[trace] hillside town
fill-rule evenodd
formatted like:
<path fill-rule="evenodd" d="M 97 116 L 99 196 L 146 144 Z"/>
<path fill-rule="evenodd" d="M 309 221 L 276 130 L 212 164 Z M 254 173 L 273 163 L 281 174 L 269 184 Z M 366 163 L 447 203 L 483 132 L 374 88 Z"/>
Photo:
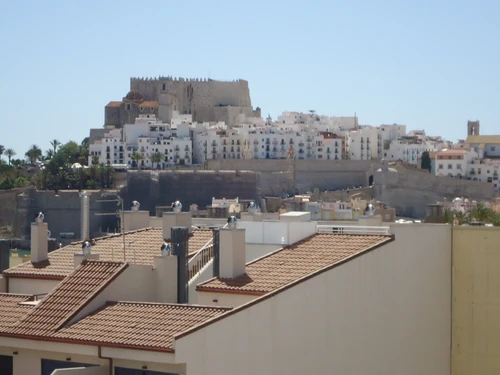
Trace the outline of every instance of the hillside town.
<path fill-rule="evenodd" d="M 449 375 L 497 373 L 495 335 L 499 315 L 495 313 L 498 291 L 500 206 L 498 174 L 500 163 L 500 136 L 481 135 L 479 120 L 464 122 L 464 139 L 455 143 L 400 124 L 360 125 L 357 116 L 337 117 L 318 115 L 316 111 L 283 113 L 274 120 L 251 105 L 248 82 L 160 77 L 153 79 L 131 78 L 131 89 L 121 101 L 110 101 L 105 107 L 104 126 L 92 128 L 82 143 L 53 140 L 45 154 L 34 144 L 20 160 L 11 148 L 1 150 L 6 159 L 0 165 L 0 374 L 83 375 L 124 375 L 299 374 L 303 373 Z"/>

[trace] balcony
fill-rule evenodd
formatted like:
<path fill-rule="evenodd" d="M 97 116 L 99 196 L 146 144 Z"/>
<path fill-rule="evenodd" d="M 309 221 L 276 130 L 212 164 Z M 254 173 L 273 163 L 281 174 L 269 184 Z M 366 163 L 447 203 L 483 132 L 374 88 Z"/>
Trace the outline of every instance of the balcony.
<path fill-rule="evenodd" d="M 211 146 L 216 147 L 217 147 L 217 142 L 215 141 L 214 140 L 211 144 Z"/>
<path fill-rule="evenodd" d="M 329 149 L 328 147 L 326 152 L 329 154 L 331 153 L 330 148 Z"/>
<path fill-rule="evenodd" d="M 253 144 L 256 145 L 260 144 L 259 143 L 259 141 L 258 140 L 254 140 Z"/>
<path fill-rule="evenodd" d="M 270 140 L 268 139 L 266 139 L 265 144 L 268 145 L 270 144 Z"/>
<path fill-rule="evenodd" d="M 308 151 L 309 150 L 313 149 L 312 148 L 312 147 L 309 143 L 307 146 Z"/>
<path fill-rule="evenodd" d="M 189 146 L 186 145 L 184 149 L 186 151 L 190 151 L 190 150 Z"/>
<path fill-rule="evenodd" d="M 299 144 L 299 147 L 303 147 L 304 145 L 303 141 L 302 143 L 301 141 Z"/>

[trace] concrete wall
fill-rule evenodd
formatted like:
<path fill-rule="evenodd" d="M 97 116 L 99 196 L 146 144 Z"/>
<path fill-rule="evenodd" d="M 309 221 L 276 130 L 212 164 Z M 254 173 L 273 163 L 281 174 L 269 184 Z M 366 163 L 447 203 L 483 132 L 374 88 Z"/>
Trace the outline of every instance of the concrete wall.
<path fill-rule="evenodd" d="M 47 280 L 43 279 L 21 278 L 9 278 L 9 293 L 28 294 L 45 294 L 51 292 L 60 282 L 60 280 Z"/>
<path fill-rule="evenodd" d="M 452 294 L 453 298 L 452 313 L 452 355 L 451 366 L 451 375 L 500 374 L 500 249 L 498 245 L 500 241 L 500 228 L 472 227 L 453 227 L 453 283 Z"/>
<path fill-rule="evenodd" d="M 45 220 L 49 225 L 49 229 L 53 238 L 57 238 L 61 232 L 74 232 L 76 240 L 80 240 L 80 213 L 81 203 L 78 191 L 74 190 L 70 191 L 59 191 L 58 196 L 56 196 L 54 191 L 37 191 L 34 189 L 30 188 L 25 190 L 23 194 L 17 195 L 17 212 L 15 234 L 20 237 L 29 238 L 30 232 L 30 224 L 33 220 L 35 213 L 42 211 L 45 216 Z M 115 213 L 117 209 L 117 202 L 100 202 L 101 200 L 113 198 L 101 198 L 102 191 L 86 191 L 89 195 L 89 229 L 91 236 L 99 232 L 100 228 L 105 229 L 109 228 L 112 229 L 117 227 L 118 221 L 116 215 L 108 216 L 98 216 L 97 213 Z"/>
<path fill-rule="evenodd" d="M 141 204 L 141 209 L 149 210 L 151 215 L 156 215 L 155 206 L 169 206 L 174 200 L 180 200 L 183 204 L 183 210 L 187 212 L 190 204 L 196 204 L 202 209 L 211 204 L 212 197 L 236 197 L 254 200 L 258 197 L 257 187 L 258 183 L 258 175 L 253 172 L 225 172 L 217 173 L 213 171 L 175 171 L 164 171 L 152 173 L 148 171 L 129 171 L 127 187 L 122 190 L 122 196 L 125 200 L 125 207 L 129 206 L 132 200 L 138 200 Z"/>
<path fill-rule="evenodd" d="M 176 360 L 186 363 L 190 375 L 228 374 L 323 374 L 446 375 L 450 374 L 451 231 L 449 226 L 390 226 L 396 236 L 396 241 L 315 277 L 176 340 Z"/>
<path fill-rule="evenodd" d="M 237 227 L 246 229 L 245 236 L 246 243 L 256 244 L 281 245 L 287 245 L 295 243 L 315 233 L 316 233 L 316 222 L 293 222 L 271 221 L 249 222 L 251 221 L 239 221 Z"/>

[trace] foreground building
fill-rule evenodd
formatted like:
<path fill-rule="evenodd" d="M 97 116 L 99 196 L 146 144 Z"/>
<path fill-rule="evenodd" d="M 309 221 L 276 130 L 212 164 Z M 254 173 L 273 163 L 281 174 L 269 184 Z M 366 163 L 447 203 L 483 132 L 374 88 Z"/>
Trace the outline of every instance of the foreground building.
<path fill-rule="evenodd" d="M 9 290 L 0 295 L 0 309 L 5 317 L 0 321 L 0 360 L 13 366 L 12 374 L 50 374 L 52 370 L 73 367 L 72 374 L 182 374 L 291 374 L 318 373 L 449 374 L 450 338 L 450 265 L 451 232 L 449 226 L 394 226 L 390 228 L 366 227 L 366 234 L 332 234 L 339 228 L 320 226 L 308 220 L 308 213 L 287 213 L 278 221 L 239 221 L 238 227 L 209 231 L 190 230 L 181 215 L 164 215 L 164 229 L 133 232 L 126 235 L 97 240 L 90 250 L 82 253 L 82 242 L 49 254 L 48 262 L 36 262 L 15 267 L 6 273 Z M 59 270 L 62 266 L 61 279 L 45 297 L 26 290 L 13 292 L 12 275 L 23 270 L 26 279 L 52 267 Z M 281 243 L 281 249 L 248 260 L 248 242 L 264 244 Z M 154 238 L 170 236 L 171 252 L 151 252 L 147 234 Z M 190 244 L 203 232 L 213 235 L 210 254 L 206 243 L 194 252 Z M 191 298 L 191 281 L 196 274 L 197 305 L 186 304 Z M 192 271 L 190 261 L 202 254 L 206 256 L 198 271 Z M 211 267 L 209 278 L 204 272 Z"/>

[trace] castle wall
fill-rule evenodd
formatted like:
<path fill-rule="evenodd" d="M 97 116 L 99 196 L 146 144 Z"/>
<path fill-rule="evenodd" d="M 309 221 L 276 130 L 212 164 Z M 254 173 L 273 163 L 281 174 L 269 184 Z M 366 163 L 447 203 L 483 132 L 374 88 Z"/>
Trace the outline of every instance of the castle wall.
<path fill-rule="evenodd" d="M 16 202 L 16 196 L 21 193 L 23 189 L 14 189 L 10 190 L 0 191 L 0 227 L 11 225 L 15 222 L 17 205 Z"/>
<path fill-rule="evenodd" d="M 159 116 L 161 120 L 167 122 L 171 120 L 172 110 L 177 110 L 181 113 L 188 113 L 193 114 L 193 119 L 200 122 L 222 120 L 226 116 L 230 125 L 236 123 L 234 115 L 241 110 L 248 116 L 253 116 L 248 81 L 242 80 L 229 82 L 201 79 L 187 79 L 179 78 L 174 80 L 170 78 L 148 79 L 131 78 L 130 87 L 140 92 L 146 100 L 158 100 L 160 104 Z M 222 106 L 239 107 L 235 110 L 221 111 L 222 117 L 218 117 L 213 108 Z"/>
<path fill-rule="evenodd" d="M 379 172 L 375 173 L 373 186 L 375 199 L 385 202 L 395 209 L 398 216 L 404 216 L 420 218 L 424 218 L 426 213 L 426 205 L 432 203 L 446 199 L 450 201 L 456 197 L 468 197 L 469 199 L 488 200 L 494 196 L 494 189 L 492 184 L 446 177 L 439 177 L 418 169 L 410 169 L 403 166 L 398 166 L 398 172 Z"/>

